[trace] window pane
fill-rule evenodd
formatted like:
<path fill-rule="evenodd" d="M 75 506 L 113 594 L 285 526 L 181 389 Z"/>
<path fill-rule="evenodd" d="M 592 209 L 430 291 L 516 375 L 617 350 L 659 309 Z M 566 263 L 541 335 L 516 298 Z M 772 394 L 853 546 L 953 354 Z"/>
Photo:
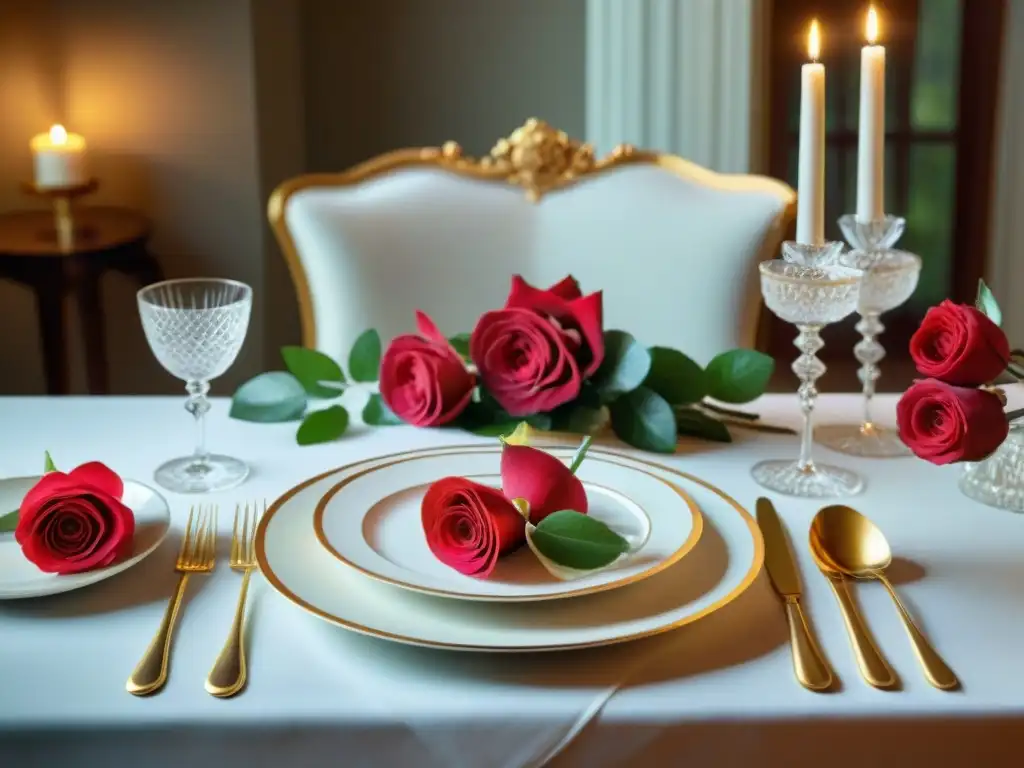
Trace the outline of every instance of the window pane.
<path fill-rule="evenodd" d="M 919 18 L 911 102 L 911 118 L 913 129 L 951 130 L 955 128 L 957 120 L 958 78 L 960 46 L 961 0 L 928 0 L 919 4 Z"/>
<path fill-rule="evenodd" d="M 914 308 L 923 309 L 949 297 L 952 286 L 952 250 L 955 168 L 955 146 L 951 144 L 914 145 L 910 151 L 909 205 L 906 214 L 907 230 L 899 246 L 917 254 L 922 258 L 923 266 L 918 288 L 909 303 Z"/>

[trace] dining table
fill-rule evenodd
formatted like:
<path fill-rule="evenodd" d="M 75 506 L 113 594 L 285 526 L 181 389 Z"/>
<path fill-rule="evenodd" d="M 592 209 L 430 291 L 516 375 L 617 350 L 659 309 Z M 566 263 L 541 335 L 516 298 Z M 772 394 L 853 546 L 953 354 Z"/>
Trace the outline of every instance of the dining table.
<path fill-rule="evenodd" d="M 696 622 L 650 638 L 599 648 L 548 653 L 496 654 L 418 648 L 359 634 L 324 621 L 282 597 L 260 576 L 251 580 L 246 637 L 249 667 L 247 688 L 231 699 L 214 698 L 202 686 L 230 628 L 241 578 L 228 567 L 227 552 L 236 504 L 271 502 L 307 478 L 353 462 L 402 450 L 495 440 L 452 430 L 354 426 L 338 441 L 308 447 L 295 444 L 296 423 L 258 424 L 229 419 L 229 399 L 215 398 L 206 426 L 209 449 L 245 459 L 253 470 L 244 485 L 201 497 L 163 492 L 171 508 L 172 532 L 154 553 L 123 573 L 78 590 L 48 597 L 0 601 L 0 766 L 346 766 L 408 766 L 418 768 L 518 768 L 522 766 L 711 766 L 1012 765 L 1024 750 L 1024 517 L 967 499 L 957 488 L 960 466 L 933 466 L 915 457 L 874 459 L 845 456 L 815 446 L 817 458 L 862 472 L 867 488 L 846 501 L 881 527 L 894 553 L 890 576 L 907 607 L 962 683 L 956 691 L 941 691 L 927 683 L 890 597 L 876 580 L 850 584 L 872 633 L 900 679 L 896 690 L 876 690 L 861 680 L 835 596 L 808 549 L 809 524 L 825 502 L 764 493 L 749 471 L 761 459 L 796 457 L 798 437 L 735 428 L 731 444 L 684 440 L 673 455 L 646 456 L 716 484 L 752 513 L 758 496 L 770 496 L 791 542 L 804 592 L 802 607 L 837 681 L 829 692 L 808 691 L 796 681 L 784 608 L 764 570 L 736 600 Z M 151 485 L 158 464 L 188 450 L 193 433 L 180 396 L 12 397 L 0 398 L 0 474 L 6 477 L 40 474 L 45 450 L 62 470 L 98 459 L 128 478 Z M 145 698 L 128 694 L 124 683 L 156 631 L 176 582 L 174 560 L 191 505 L 217 504 L 221 534 L 219 558 L 213 574 L 192 578 L 173 641 L 169 679 L 163 691 Z M 802 418 L 795 395 L 772 394 L 749 405 L 765 422 L 797 428 Z M 863 405 L 860 394 L 821 395 L 815 414 L 818 423 L 858 420 Z M 896 395 L 877 396 L 877 421 L 894 425 Z"/>

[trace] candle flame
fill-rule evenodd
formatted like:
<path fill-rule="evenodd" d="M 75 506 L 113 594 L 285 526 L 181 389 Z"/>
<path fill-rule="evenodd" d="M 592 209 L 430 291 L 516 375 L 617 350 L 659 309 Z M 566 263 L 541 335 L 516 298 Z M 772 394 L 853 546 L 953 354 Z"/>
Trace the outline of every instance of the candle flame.
<path fill-rule="evenodd" d="M 58 145 L 67 144 L 68 136 L 66 129 L 61 124 L 54 124 L 49 131 L 49 136 L 52 143 Z"/>
<path fill-rule="evenodd" d="M 809 56 L 812 61 L 817 61 L 820 55 L 821 44 L 819 23 L 815 18 L 811 23 L 808 38 L 808 52 Z"/>
<path fill-rule="evenodd" d="M 866 22 L 866 38 L 868 43 L 873 45 L 877 42 L 879 31 L 878 15 L 873 5 L 869 7 Z"/>

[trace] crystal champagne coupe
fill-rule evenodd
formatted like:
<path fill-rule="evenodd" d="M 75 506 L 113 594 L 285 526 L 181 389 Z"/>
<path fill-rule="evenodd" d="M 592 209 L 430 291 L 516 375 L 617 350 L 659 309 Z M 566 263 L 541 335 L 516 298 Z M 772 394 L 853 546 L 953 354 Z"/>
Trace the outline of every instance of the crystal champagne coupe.
<path fill-rule="evenodd" d="M 196 278 L 161 282 L 139 290 L 137 297 L 143 328 L 150 347 L 157 359 L 168 372 L 185 382 L 188 395 L 185 408 L 194 418 L 197 432 L 196 447 L 192 455 L 167 461 L 155 470 L 155 482 L 168 490 L 181 493 L 204 493 L 228 489 L 243 483 L 249 472 L 248 466 L 238 458 L 208 453 L 206 448 L 204 417 L 211 406 L 207 398 L 211 381 L 224 373 L 236 359 L 247 332 L 252 304 L 252 290 L 247 284 L 231 280 Z"/>
<path fill-rule="evenodd" d="M 884 250 L 852 250 L 842 255 L 840 264 L 863 270 L 863 275 L 858 304 L 859 321 L 856 327 L 863 339 L 854 346 L 854 353 L 861 366 L 858 373 L 863 389 L 863 417 L 859 423 L 821 425 L 815 432 L 817 442 L 839 452 L 859 456 L 880 458 L 910 455 L 909 449 L 902 443 L 896 430 L 878 425 L 873 419 L 871 406 L 880 372 L 879 364 L 886 353 L 877 338 L 885 330 L 880 320 L 882 313 L 895 309 L 909 299 L 917 285 L 922 263 L 920 257 L 905 251 L 888 249 Z"/>
<path fill-rule="evenodd" d="M 817 267 L 782 259 L 760 263 L 761 287 L 766 306 L 781 319 L 796 326 L 799 332 L 794 344 L 802 353 L 791 366 L 800 381 L 798 393 L 804 420 L 798 460 L 769 460 L 758 463 L 752 469 L 753 479 L 766 488 L 789 495 L 813 498 L 824 498 L 854 495 L 862 490 L 864 483 L 858 474 L 840 467 L 815 463 L 812 457 L 813 411 L 817 396 L 816 381 L 827 370 L 816 354 L 824 345 L 819 333 L 825 326 L 842 320 L 856 310 L 862 272 L 856 269 L 820 260 Z"/>

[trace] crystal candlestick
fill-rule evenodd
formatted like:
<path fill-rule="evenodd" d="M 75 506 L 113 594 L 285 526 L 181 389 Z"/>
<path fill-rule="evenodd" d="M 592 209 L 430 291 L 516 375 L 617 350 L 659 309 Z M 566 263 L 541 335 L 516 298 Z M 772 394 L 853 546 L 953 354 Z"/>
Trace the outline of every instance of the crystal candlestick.
<path fill-rule="evenodd" d="M 903 231 L 905 223 L 903 218 L 890 216 L 876 222 L 858 222 L 852 214 L 840 218 L 840 225 L 854 249 L 842 255 L 839 260 L 842 265 L 862 270 L 863 274 L 857 309 L 861 317 L 855 328 L 863 337 L 853 349 L 860 366 L 858 376 L 862 384 L 863 398 L 863 417 L 860 422 L 823 425 L 816 430 L 815 436 L 818 442 L 834 450 L 851 455 L 880 458 L 902 456 L 911 454 L 894 429 L 878 425 L 874 420 L 871 408 L 880 372 L 879 365 L 886 352 L 877 339 L 885 329 L 880 319 L 881 314 L 902 305 L 912 294 L 917 284 L 921 268 L 921 260 L 917 255 L 891 248 Z"/>
<path fill-rule="evenodd" d="M 760 266 L 761 286 L 766 306 L 781 319 L 795 325 L 799 332 L 794 344 L 802 352 L 791 367 L 800 381 L 798 394 L 804 421 L 798 460 L 768 460 L 759 463 L 752 468 L 753 478 L 764 487 L 784 494 L 814 498 L 842 497 L 857 494 L 864 486 L 863 480 L 858 474 L 840 467 L 817 464 L 812 457 L 813 412 L 817 395 L 816 381 L 827 370 L 816 354 L 824 346 L 819 332 L 825 326 L 842 320 L 856 309 L 862 272 L 854 268 L 825 262 L 822 254 L 821 266 L 805 266 L 785 259 L 763 262 Z M 842 244 L 830 243 L 821 247 L 833 253 Z"/>

